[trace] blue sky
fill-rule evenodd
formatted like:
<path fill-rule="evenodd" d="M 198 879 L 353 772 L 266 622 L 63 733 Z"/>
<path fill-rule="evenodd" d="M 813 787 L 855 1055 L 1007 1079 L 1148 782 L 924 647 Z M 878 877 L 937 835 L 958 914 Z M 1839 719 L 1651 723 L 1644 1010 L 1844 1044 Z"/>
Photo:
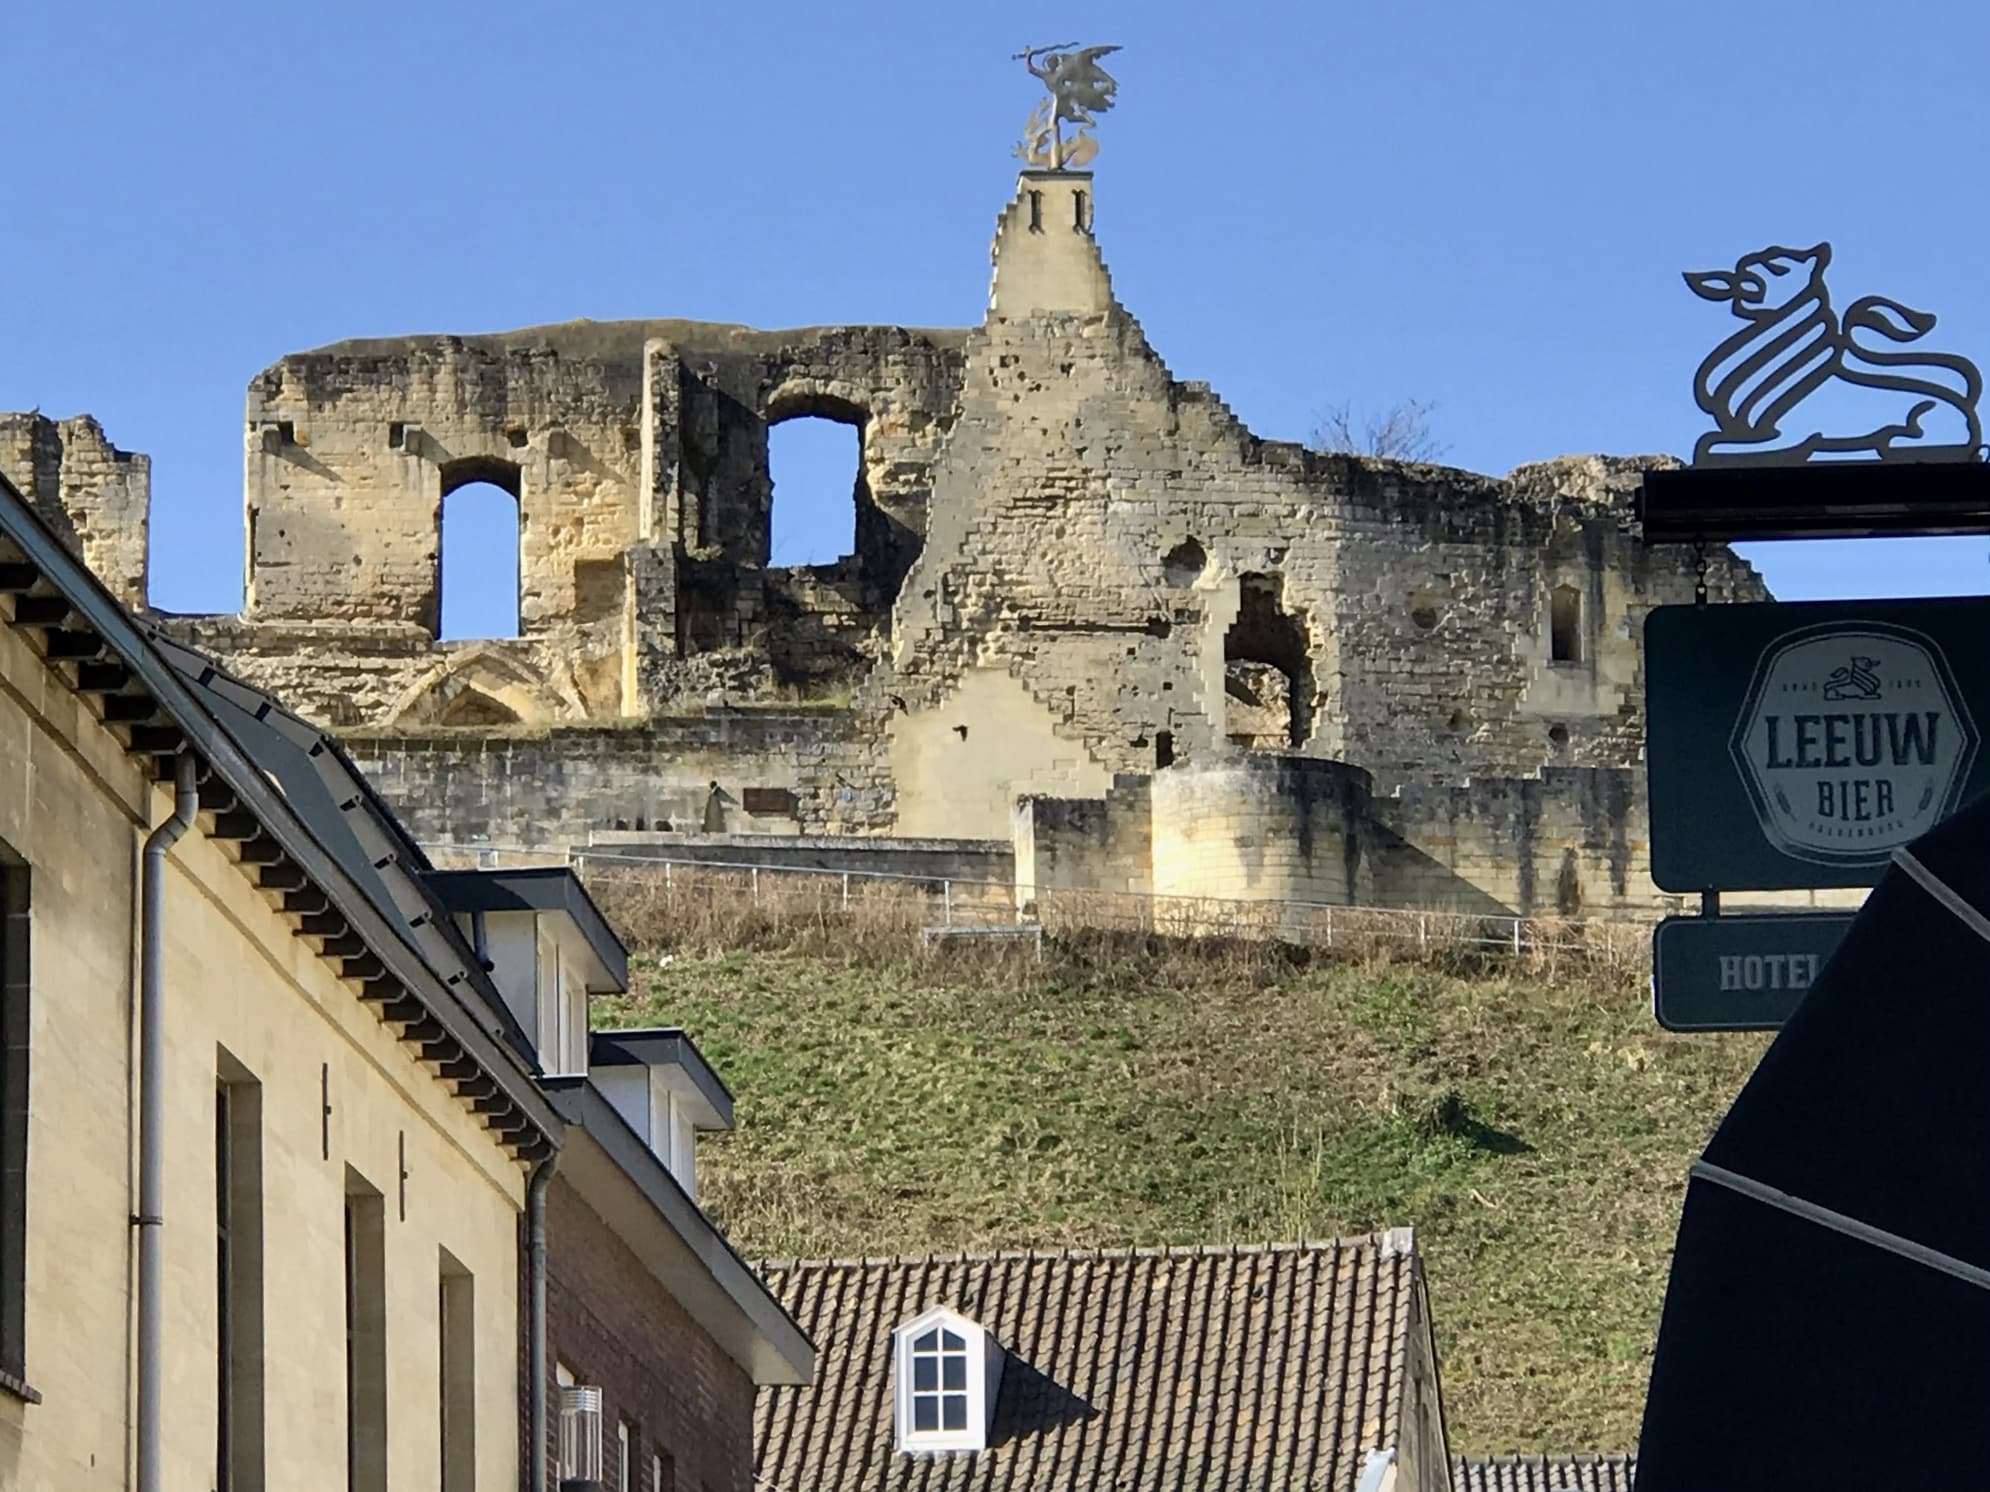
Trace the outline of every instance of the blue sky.
<path fill-rule="evenodd" d="M 1729 327 L 1678 278 L 1771 243 L 1833 242 L 1836 301 L 1879 292 L 1940 316 L 1930 344 L 1990 362 L 1986 197 L 1981 180 L 1990 7 L 1956 3 L 1488 4 L 1451 0 L 1262 5 L 606 4 L 91 4 L 15 7 L 7 23 L 10 184 L 0 263 L 9 303 L 0 355 L 0 407 L 98 415 L 116 443 L 154 456 L 154 600 L 171 609 L 230 610 L 240 603 L 240 423 L 247 380 L 280 354 L 348 336 L 487 330 L 567 318 L 677 315 L 773 326 L 844 321 L 963 325 L 982 315 L 992 221 L 1014 184 L 1010 149 L 1037 92 L 1010 54 L 1028 42 L 1118 42 L 1119 106 L 1101 123 L 1096 226 L 1120 294 L 1178 377 L 1206 379 L 1260 435 L 1303 439 L 1329 404 L 1428 400 L 1452 463 L 1491 473 L 1567 451 L 1685 451 L 1702 425 L 1688 392 L 1695 363 Z M 1784 596 L 1978 591 L 1990 581 L 1984 541 L 1949 540 L 1751 550 Z M 778 450 L 787 555 L 847 534 L 848 443 L 795 433 Z"/>

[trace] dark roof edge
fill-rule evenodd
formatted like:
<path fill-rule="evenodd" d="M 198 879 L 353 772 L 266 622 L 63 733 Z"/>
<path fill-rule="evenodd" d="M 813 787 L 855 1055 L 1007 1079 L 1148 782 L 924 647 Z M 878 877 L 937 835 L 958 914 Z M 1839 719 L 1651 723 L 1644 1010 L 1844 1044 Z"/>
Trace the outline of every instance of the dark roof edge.
<path fill-rule="evenodd" d="M 127 665 L 203 757 L 276 842 L 326 894 L 383 965 L 493 1077 L 553 1146 L 559 1143 L 561 1120 L 512 1050 L 495 1040 L 461 1008 L 449 991 L 352 881 L 214 717 L 204 708 L 127 611 L 53 534 L 12 483 L 0 476 L 0 528 Z"/>
<path fill-rule="evenodd" d="M 1169 1259 L 1315 1253 L 1372 1249 L 1388 1257 L 1419 1258 L 1412 1229 L 1403 1226 L 1344 1238 L 1256 1243 L 1001 1250 L 982 1252 L 955 1252 L 828 1259 L 781 1258 L 757 1260 L 755 1267 L 762 1270 L 831 1269 L 926 1266 L 932 1264 L 1059 1260 Z"/>
<path fill-rule="evenodd" d="M 672 1063 L 683 1069 L 729 1128 L 733 1123 L 733 1095 L 707 1062 L 690 1036 L 680 1028 L 633 1028 L 629 1029 L 597 1029 L 590 1032 L 589 1066 Z M 607 1048 L 606 1061 L 596 1056 L 597 1045 Z"/>
<path fill-rule="evenodd" d="M 616 984 L 618 994 L 628 987 L 628 952 L 572 868 L 557 866 L 491 869 L 427 870 L 424 876 L 452 911 L 533 910 L 567 912 Z"/>
<path fill-rule="evenodd" d="M 685 1191 L 676 1178 L 585 1074 L 540 1079 L 551 1103 L 566 1122 L 577 1125 L 593 1138 L 646 1198 L 666 1224 L 682 1237 L 711 1273 L 716 1283 L 782 1357 L 802 1371 L 812 1362 L 815 1348 L 798 1323 L 750 1264 Z"/>

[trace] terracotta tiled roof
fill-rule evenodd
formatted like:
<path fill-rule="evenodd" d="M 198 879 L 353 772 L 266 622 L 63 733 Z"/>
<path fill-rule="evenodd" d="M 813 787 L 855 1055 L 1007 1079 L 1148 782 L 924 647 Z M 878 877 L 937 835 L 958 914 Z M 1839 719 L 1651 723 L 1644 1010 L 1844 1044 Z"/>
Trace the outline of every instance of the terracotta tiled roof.
<path fill-rule="evenodd" d="M 818 1347 L 814 1387 L 762 1389 L 756 1408 L 756 1438 L 761 1492 L 891 1492 L 891 1488 L 960 1492 L 1109 1492 L 1354 1491 L 1364 1453 L 1397 1443 L 1413 1296 L 1422 1286 L 1410 1232 L 1300 1245 L 972 1256 L 762 1265 L 762 1275 Z M 892 1329 L 934 1306 L 948 1306 L 985 1327 L 1007 1352 L 988 1450 L 911 1456 L 894 1450 Z"/>
<path fill-rule="evenodd" d="M 1565 1456 L 1470 1459 L 1457 1458 L 1454 1463 L 1454 1492 L 1632 1492 L 1636 1458 L 1630 1455 L 1577 1455 Z"/>

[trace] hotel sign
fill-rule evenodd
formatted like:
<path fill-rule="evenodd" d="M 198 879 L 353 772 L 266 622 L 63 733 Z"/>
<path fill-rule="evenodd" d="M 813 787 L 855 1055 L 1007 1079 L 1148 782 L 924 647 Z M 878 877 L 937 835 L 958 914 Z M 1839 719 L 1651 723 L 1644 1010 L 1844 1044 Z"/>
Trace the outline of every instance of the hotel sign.
<path fill-rule="evenodd" d="M 1685 1032 L 1777 1029 L 1795 1010 L 1854 921 L 1850 911 L 1672 917 L 1660 922 L 1653 936 L 1653 998 L 1655 1019 L 1666 1029 Z"/>
<path fill-rule="evenodd" d="M 1913 841 L 1986 786 L 1979 770 L 1980 720 L 1990 718 L 1990 599 L 1909 602 L 1812 603 L 1660 608 L 1647 620 L 1648 756 L 1654 881 L 1668 891 L 1799 889 L 1871 885 L 1894 850 Z"/>

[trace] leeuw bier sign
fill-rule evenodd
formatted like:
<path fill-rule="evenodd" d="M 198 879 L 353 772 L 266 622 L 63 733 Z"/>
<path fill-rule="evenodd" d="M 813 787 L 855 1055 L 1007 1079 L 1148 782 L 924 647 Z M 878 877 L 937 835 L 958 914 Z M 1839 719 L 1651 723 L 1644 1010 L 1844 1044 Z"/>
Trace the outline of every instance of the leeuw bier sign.
<path fill-rule="evenodd" d="M 1990 663 L 1979 640 L 1990 634 L 1990 600 L 1661 607 L 1647 621 L 1648 758 L 1654 879 L 1666 890 L 1821 888 L 1872 884 L 1895 849 L 1910 843 L 1978 792 L 1979 717 L 1990 716 Z"/>

